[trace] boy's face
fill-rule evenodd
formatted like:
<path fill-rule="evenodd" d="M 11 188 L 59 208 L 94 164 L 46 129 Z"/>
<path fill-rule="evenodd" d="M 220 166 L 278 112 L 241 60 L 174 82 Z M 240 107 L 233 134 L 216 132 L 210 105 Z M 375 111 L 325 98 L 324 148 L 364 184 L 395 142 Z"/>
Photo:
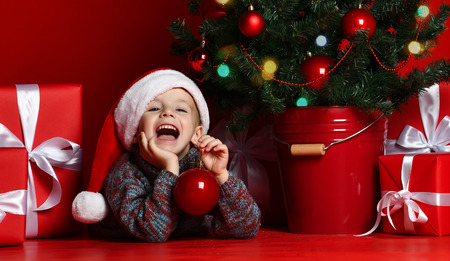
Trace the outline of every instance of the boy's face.
<path fill-rule="evenodd" d="M 181 88 L 174 88 L 158 96 L 148 104 L 147 108 L 140 120 L 138 133 L 143 131 L 148 139 L 155 137 L 155 145 L 161 149 L 169 151 L 178 155 L 179 159 L 183 158 L 189 150 L 191 140 L 196 144 L 196 140 L 202 136 L 203 130 L 200 124 L 199 114 L 195 103 L 192 97 L 188 92 Z"/>

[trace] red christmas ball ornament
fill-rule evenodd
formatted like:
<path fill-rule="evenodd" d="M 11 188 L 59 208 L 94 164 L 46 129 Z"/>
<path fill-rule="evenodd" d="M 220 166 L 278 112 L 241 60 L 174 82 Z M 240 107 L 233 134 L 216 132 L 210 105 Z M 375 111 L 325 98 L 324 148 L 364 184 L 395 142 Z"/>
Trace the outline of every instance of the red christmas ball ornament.
<path fill-rule="evenodd" d="M 195 71 L 200 72 L 207 66 L 207 64 L 211 59 L 211 55 L 208 50 L 201 46 L 194 49 L 189 53 L 188 58 L 189 67 Z"/>
<path fill-rule="evenodd" d="M 175 201 L 181 210 L 192 215 L 201 215 L 205 214 L 214 208 L 218 201 L 220 194 L 220 190 L 218 182 L 215 176 L 207 170 L 200 168 L 193 168 L 195 169 L 190 169 L 182 173 L 179 177 L 174 188 L 174 195 Z"/>
<path fill-rule="evenodd" d="M 372 14 L 368 11 L 363 9 L 352 9 L 347 12 L 344 16 L 341 21 L 341 29 L 346 37 L 346 38 L 350 40 L 354 38 L 355 34 L 358 30 L 368 30 L 368 40 L 374 35 L 376 28 L 376 21 Z"/>
<path fill-rule="evenodd" d="M 315 55 L 308 58 L 301 64 L 301 70 L 302 74 L 306 77 L 307 82 L 313 82 L 308 85 L 313 89 L 319 89 L 323 87 L 324 83 L 328 78 L 328 75 L 326 75 L 333 67 L 335 65 L 335 61 L 331 58 L 325 55 Z M 321 78 L 319 77 L 324 77 L 319 80 L 315 80 Z"/>
<path fill-rule="evenodd" d="M 216 20 L 227 14 L 226 11 L 225 5 L 220 3 L 215 0 L 202 0 L 200 4 L 200 12 L 202 19 L 212 19 Z"/>
<path fill-rule="evenodd" d="M 253 10 L 253 6 L 250 6 L 248 11 L 242 14 L 239 19 L 239 28 L 242 34 L 243 34 L 248 37 L 255 37 L 259 35 L 264 31 L 265 27 L 265 22 L 264 18 L 261 14 L 256 11 Z"/>

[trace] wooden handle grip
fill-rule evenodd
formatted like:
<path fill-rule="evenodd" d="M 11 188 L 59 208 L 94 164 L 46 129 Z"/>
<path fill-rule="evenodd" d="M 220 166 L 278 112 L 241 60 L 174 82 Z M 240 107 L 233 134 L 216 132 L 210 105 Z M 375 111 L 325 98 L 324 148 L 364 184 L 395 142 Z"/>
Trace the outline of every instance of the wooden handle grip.
<path fill-rule="evenodd" d="M 325 148 L 324 144 L 295 144 L 291 145 L 291 155 L 296 156 L 321 156 L 325 154 L 325 152 L 324 148 Z"/>

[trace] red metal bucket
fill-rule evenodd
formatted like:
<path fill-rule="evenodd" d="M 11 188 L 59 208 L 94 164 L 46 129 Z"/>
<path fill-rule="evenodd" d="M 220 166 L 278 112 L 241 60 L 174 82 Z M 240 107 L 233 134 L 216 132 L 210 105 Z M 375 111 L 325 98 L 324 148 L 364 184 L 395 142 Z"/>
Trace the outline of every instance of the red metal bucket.
<path fill-rule="evenodd" d="M 295 233 L 327 234 L 332 233 L 364 233 L 372 227 L 376 218 L 376 204 L 380 197 L 377 159 L 383 152 L 386 120 L 383 116 L 371 126 L 357 136 L 328 148 L 324 156 L 292 156 L 288 146 L 279 142 L 278 150 L 287 214 L 289 231 Z M 321 143 L 327 146 L 331 143 L 345 138 L 359 131 L 375 121 L 378 115 L 371 114 L 354 107 L 307 107 L 287 108 L 283 114 L 277 116 L 274 120 L 274 135 L 279 139 L 290 144 L 300 144 Z"/>

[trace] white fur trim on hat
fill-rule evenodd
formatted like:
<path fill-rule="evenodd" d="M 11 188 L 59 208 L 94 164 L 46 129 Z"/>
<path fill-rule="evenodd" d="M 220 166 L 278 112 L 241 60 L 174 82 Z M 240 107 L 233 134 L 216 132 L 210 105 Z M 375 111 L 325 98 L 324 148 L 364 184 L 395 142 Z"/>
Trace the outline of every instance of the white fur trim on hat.
<path fill-rule="evenodd" d="M 114 117 L 117 129 L 117 134 L 122 143 L 127 150 L 131 149 L 133 139 L 138 130 L 138 128 L 141 117 L 145 111 L 148 104 L 157 96 L 167 91 L 176 87 L 180 87 L 186 90 L 193 97 L 200 115 L 201 126 L 203 127 L 203 133 L 207 133 L 210 121 L 208 107 L 201 91 L 193 81 L 183 74 L 177 71 L 169 69 L 166 69 L 153 72 L 145 76 L 132 85 L 126 92 L 119 102 L 114 113 Z"/>
<path fill-rule="evenodd" d="M 75 198 L 72 204 L 72 214 L 74 218 L 78 221 L 83 223 L 90 224 L 96 223 L 104 219 L 107 215 L 109 211 L 105 200 L 102 194 L 97 192 L 81 191 Z"/>

